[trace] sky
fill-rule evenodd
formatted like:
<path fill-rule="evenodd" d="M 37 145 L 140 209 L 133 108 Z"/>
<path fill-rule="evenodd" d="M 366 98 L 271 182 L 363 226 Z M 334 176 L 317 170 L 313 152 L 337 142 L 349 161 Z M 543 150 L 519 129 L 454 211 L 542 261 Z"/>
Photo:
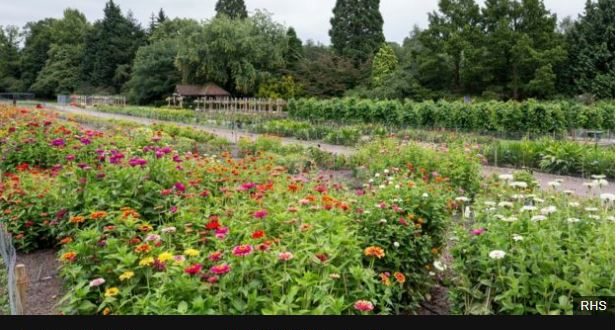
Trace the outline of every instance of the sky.
<path fill-rule="evenodd" d="M 305 41 L 309 39 L 329 45 L 328 30 L 335 0 L 244 0 L 249 12 L 258 9 L 264 9 L 273 14 L 274 20 L 287 26 L 293 26 L 301 39 Z M 30 21 L 34 21 L 48 17 L 60 18 L 65 7 L 75 8 L 83 12 L 90 22 L 102 18 L 105 0 L 0 0 L 0 25 L 16 25 L 21 27 Z M 384 21 L 384 33 L 387 40 L 401 43 L 415 25 L 422 27 L 427 26 L 427 13 L 437 9 L 438 0 L 381 0 L 380 8 Z M 130 9 L 143 26 L 147 26 L 151 14 L 163 8 L 167 16 L 191 18 L 199 20 L 210 18 L 214 15 L 215 0 L 115 0 L 124 13 Z M 558 16 L 559 20 L 567 16 L 575 17 L 583 12 L 585 0 L 544 0 L 546 7 Z M 483 0 L 476 1 L 482 5 Z"/>

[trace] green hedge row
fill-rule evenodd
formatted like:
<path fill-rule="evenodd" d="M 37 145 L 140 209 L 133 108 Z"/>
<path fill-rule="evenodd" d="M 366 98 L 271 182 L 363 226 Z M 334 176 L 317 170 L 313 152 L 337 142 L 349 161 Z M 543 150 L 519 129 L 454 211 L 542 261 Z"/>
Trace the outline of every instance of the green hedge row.
<path fill-rule="evenodd" d="M 599 102 L 589 106 L 567 101 L 558 101 L 542 102 L 531 100 L 520 102 L 500 102 L 496 101 L 473 103 L 438 101 L 415 102 L 392 100 L 374 100 L 351 98 L 342 98 L 322 100 L 311 98 L 291 100 L 288 106 L 290 117 L 315 121 L 328 120 L 359 121 L 368 123 L 379 122 L 399 126 L 421 128 L 441 128 L 471 131 L 506 133 L 512 132 L 534 134 L 558 134 L 576 128 L 614 130 L 614 102 Z"/>

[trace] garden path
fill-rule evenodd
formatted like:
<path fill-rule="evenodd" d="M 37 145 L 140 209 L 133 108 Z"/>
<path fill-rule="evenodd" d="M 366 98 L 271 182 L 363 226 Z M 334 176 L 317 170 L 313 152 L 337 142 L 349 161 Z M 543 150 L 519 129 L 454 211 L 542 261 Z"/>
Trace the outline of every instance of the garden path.
<path fill-rule="evenodd" d="M 55 250 L 47 249 L 26 254 L 18 253 L 17 263 L 25 264 L 28 281 L 26 292 L 25 315 L 56 315 L 59 313 L 56 308 L 56 305 L 63 295 L 62 288 L 62 282 L 58 273 L 59 266 Z"/>
<path fill-rule="evenodd" d="M 590 180 L 577 177 L 565 176 L 543 173 L 534 171 L 534 176 L 538 181 L 542 189 L 552 189 L 548 183 L 559 179 L 564 181 L 557 189 L 560 191 L 569 190 L 580 196 L 597 196 L 602 193 L 615 193 L 615 187 L 614 182 L 610 181 L 608 185 L 599 189 L 595 187 L 591 192 L 582 184 Z M 53 104 L 45 104 L 46 107 L 66 113 L 77 115 L 88 115 L 104 119 L 111 119 L 131 121 L 147 125 L 159 122 L 168 122 L 140 117 L 118 114 L 105 113 L 68 106 L 60 106 Z M 201 125 L 173 122 L 173 124 L 205 131 L 226 139 L 233 143 L 237 143 L 240 138 L 245 138 L 254 139 L 262 134 L 257 134 L 222 128 L 215 128 Z M 328 144 L 319 142 L 299 140 L 294 138 L 281 138 L 282 144 L 301 144 L 305 146 L 313 146 L 325 151 L 335 154 L 342 155 L 352 155 L 357 149 L 352 147 Z M 511 168 L 507 168 L 488 166 L 483 166 L 482 170 L 483 176 L 489 176 L 493 174 L 509 174 L 517 169 Z"/>

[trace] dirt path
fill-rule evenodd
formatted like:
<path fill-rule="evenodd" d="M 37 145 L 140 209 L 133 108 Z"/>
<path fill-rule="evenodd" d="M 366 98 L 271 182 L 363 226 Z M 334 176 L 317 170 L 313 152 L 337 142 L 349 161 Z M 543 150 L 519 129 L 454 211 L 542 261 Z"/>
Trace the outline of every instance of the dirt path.
<path fill-rule="evenodd" d="M 233 143 L 237 143 L 241 137 L 253 140 L 262 134 L 257 134 L 245 132 L 239 132 L 234 130 L 222 128 L 214 128 L 201 125 L 155 120 L 147 118 L 118 114 L 105 113 L 73 107 L 61 106 L 46 103 L 46 107 L 65 113 L 79 115 L 87 115 L 104 119 L 111 119 L 131 121 L 146 125 L 150 125 L 154 123 L 172 123 L 179 126 L 189 127 L 207 132 L 225 138 Z M 549 182 L 559 179 L 564 181 L 558 188 L 559 191 L 570 190 L 580 196 L 597 196 L 602 193 L 614 193 L 615 189 L 614 182 L 610 182 L 607 186 L 600 188 L 595 188 L 591 192 L 582 184 L 591 180 L 575 177 L 554 175 L 535 171 L 534 176 L 539 182 L 542 189 L 554 189 L 549 186 Z M 282 144 L 301 144 L 305 146 L 313 146 L 325 151 L 335 154 L 348 156 L 353 154 L 357 149 L 352 147 L 328 144 L 319 142 L 299 140 L 292 138 L 281 138 Z M 516 170 L 511 168 L 504 168 L 489 166 L 484 166 L 482 170 L 484 176 L 488 176 L 494 174 L 509 174 Z"/>
<path fill-rule="evenodd" d="M 59 265 L 57 259 L 55 250 L 42 250 L 27 254 L 18 253 L 17 262 L 25 264 L 28 278 L 27 297 L 25 304 L 25 315 L 57 315 L 58 313 L 55 306 L 62 297 L 62 283 L 58 273 Z"/>

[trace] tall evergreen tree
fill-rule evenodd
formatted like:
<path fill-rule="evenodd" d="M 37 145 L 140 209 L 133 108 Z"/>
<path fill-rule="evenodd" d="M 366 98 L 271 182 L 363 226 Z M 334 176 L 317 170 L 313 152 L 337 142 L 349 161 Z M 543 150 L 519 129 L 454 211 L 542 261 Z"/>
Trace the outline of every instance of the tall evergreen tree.
<path fill-rule="evenodd" d="M 85 49 L 81 75 L 83 80 L 95 87 L 104 88 L 111 88 L 111 92 L 118 92 L 129 77 L 130 73 L 130 67 L 136 51 L 144 42 L 145 36 L 143 31 L 130 12 L 124 18 L 119 7 L 111 0 L 105 6 L 103 19 L 96 22 L 86 38 Z"/>
<path fill-rule="evenodd" d="M 217 13 L 216 17 L 217 16 L 225 15 L 232 19 L 242 19 L 247 18 L 248 15 L 244 0 L 218 0 L 216 4 L 215 9 Z"/>
<path fill-rule="evenodd" d="M 297 36 L 295 29 L 292 27 L 288 28 L 286 35 L 287 37 L 287 48 L 284 56 L 285 58 L 287 68 L 290 69 L 294 68 L 299 59 L 303 56 L 303 47 L 302 42 Z"/>
<path fill-rule="evenodd" d="M 563 68 L 564 84 L 563 89 L 567 89 L 572 94 L 589 93 L 601 98 L 614 98 L 614 47 L 614 27 L 615 21 L 614 12 L 615 8 L 614 0 L 603 0 L 593 1 L 587 0 L 584 13 L 568 32 L 566 38 L 568 49 L 568 56 L 567 65 Z"/>
<path fill-rule="evenodd" d="M 375 53 L 385 40 L 383 32 L 383 19 L 379 10 L 380 0 L 337 0 L 333 12 L 333 16 L 330 21 L 331 27 L 329 34 L 333 48 L 337 54 L 348 57 L 355 61 L 356 65 L 372 58 Z"/>

